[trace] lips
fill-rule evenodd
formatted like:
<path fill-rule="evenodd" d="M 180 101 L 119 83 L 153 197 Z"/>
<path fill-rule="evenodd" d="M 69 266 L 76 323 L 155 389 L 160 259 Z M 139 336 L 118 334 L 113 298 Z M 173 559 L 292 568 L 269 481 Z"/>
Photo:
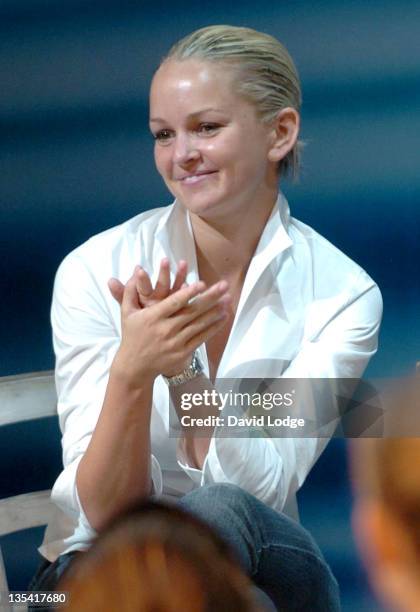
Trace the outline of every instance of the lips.
<path fill-rule="evenodd" d="M 192 174 L 186 175 L 177 179 L 178 180 L 184 184 L 188 185 L 192 185 L 200 182 L 204 180 L 209 176 L 216 173 L 218 171 L 202 171 L 204 172 L 199 172 Z"/>

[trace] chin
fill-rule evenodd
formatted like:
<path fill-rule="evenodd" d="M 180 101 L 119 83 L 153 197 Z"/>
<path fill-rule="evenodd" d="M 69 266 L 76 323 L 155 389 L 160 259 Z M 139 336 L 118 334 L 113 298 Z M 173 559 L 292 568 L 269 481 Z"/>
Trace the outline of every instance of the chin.
<path fill-rule="evenodd" d="M 178 199 L 189 212 L 197 215 L 204 216 L 215 214 L 220 210 L 222 204 L 222 200 L 208 194 L 206 195 L 201 195 L 197 194 L 194 196 L 186 197 L 178 196 Z"/>

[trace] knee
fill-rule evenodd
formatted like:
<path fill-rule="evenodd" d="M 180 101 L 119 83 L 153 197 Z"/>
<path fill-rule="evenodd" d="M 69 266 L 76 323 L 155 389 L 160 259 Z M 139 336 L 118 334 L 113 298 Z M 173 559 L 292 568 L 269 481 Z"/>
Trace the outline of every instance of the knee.
<path fill-rule="evenodd" d="M 212 528 L 231 548 L 235 553 L 240 564 L 246 573 L 251 574 L 256 566 L 256 559 L 255 548 L 259 548 L 260 538 L 258 527 L 258 521 L 254 521 L 253 502 L 259 503 L 254 497 L 236 485 L 225 483 L 219 483 L 205 486 L 195 490 L 181 498 L 180 503 L 185 510 L 200 519 Z"/>
<path fill-rule="evenodd" d="M 306 577 L 301 582 L 299 591 L 303 596 L 302 605 L 299 609 L 318 611 L 338 612 L 341 611 L 339 586 L 327 563 L 322 559 L 314 555 L 311 559 L 305 559 L 299 558 L 300 573 Z"/>
<path fill-rule="evenodd" d="M 258 500 L 238 486 L 227 483 L 218 483 L 202 487 L 191 492 L 181 498 L 180 503 L 185 509 L 212 526 L 226 537 L 227 533 L 236 529 L 244 530 L 249 529 L 252 523 L 250 517 L 256 514 L 255 504 L 259 504 Z"/>
<path fill-rule="evenodd" d="M 206 512 L 211 512 L 213 516 L 220 511 L 221 514 L 226 513 L 227 509 L 238 511 L 250 505 L 254 499 L 254 497 L 238 486 L 230 483 L 217 483 L 198 488 L 184 496 L 180 501 L 181 505 L 193 511 L 200 511 L 201 509 Z"/>

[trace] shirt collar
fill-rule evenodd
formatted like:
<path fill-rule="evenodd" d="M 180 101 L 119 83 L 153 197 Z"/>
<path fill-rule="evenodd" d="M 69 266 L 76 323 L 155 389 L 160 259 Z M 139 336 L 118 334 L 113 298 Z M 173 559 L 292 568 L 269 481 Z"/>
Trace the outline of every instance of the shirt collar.
<path fill-rule="evenodd" d="M 160 219 L 156 232 L 156 240 L 158 247 L 159 253 L 155 253 L 155 261 L 164 257 L 168 257 L 170 261 L 170 266 L 172 273 L 176 270 L 178 262 L 182 259 L 186 261 L 188 265 L 188 272 L 186 282 L 190 284 L 198 280 L 198 268 L 194 238 L 190 217 L 188 212 L 177 199 L 175 200 Z"/>
<path fill-rule="evenodd" d="M 263 260 L 266 266 L 271 262 L 273 258 L 277 256 L 286 249 L 292 245 L 292 241 L 288 233 L 290 218 L 290 211 L 288 203 L 283 194 L 279 192 L 278 196 L 268 220 L 265 226 L 255 252 L 253 259 L 253 263 Z"/>
<path fill-rule="evenodd" d="M 165 256 L 170 259 L 171 269 L 175 270 L 179 259 L 185 259 L 188 264 L 188 273 L 187 280 L 188 284 L 198 280 L 198 270 L 193 232 L 189 213 L 177 199 L 167 210 L 160 219 L 156 233 L 157 242 L 160 246 L 159 251 L 156 255 L 160 258 Z M 293 244 L 288 232 L 290 220 L 290 211 L 288 203 L 284 195 L 280 191 L 258 244 L 247 275 L 253 285 L 262 272 L 274 259 Z"/>

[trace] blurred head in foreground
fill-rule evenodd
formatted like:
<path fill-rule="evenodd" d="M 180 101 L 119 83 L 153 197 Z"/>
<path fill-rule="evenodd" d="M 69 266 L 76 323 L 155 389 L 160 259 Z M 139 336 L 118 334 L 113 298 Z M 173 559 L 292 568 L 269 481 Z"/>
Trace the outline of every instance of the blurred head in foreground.
<path fill-rule="evenodd" d="M 420 378 L 410 381 L 392 397 L 391 409 L 392 418 L 399 421 L 389 432 L 398 431 L 407 437 L 355 440 L 352 445 L 352 464 L 356 498 L 353 515 L 353 523 L 358 543 L 368 570 L 371 583 L 378 596 L 390 609 L 402 612 L 418 612 L 420 608 L 420 439 L 407 436 L 419 435 L 420 425 L 419 398 Z M 401 426 L 401 422 L 407 414 L 411 422 L 411 428 Z M 417 424 L 411 420 L 415 415 Z"/>
<path fill-rule="evenodd" d="M 86 553 L 82 553 L 57 588 L 69 592 L 69 605 L 65 608 L 70 612 L 90 612 L 95 609 L 104 612 L 233 612 L 259 612 L 252 591 L 250 580 L 242 573 L 228 546 L 214 534 L 211 529 L 180 509 L 155 503 L 148 503 L 129 512 L 110 525 Z"/>

